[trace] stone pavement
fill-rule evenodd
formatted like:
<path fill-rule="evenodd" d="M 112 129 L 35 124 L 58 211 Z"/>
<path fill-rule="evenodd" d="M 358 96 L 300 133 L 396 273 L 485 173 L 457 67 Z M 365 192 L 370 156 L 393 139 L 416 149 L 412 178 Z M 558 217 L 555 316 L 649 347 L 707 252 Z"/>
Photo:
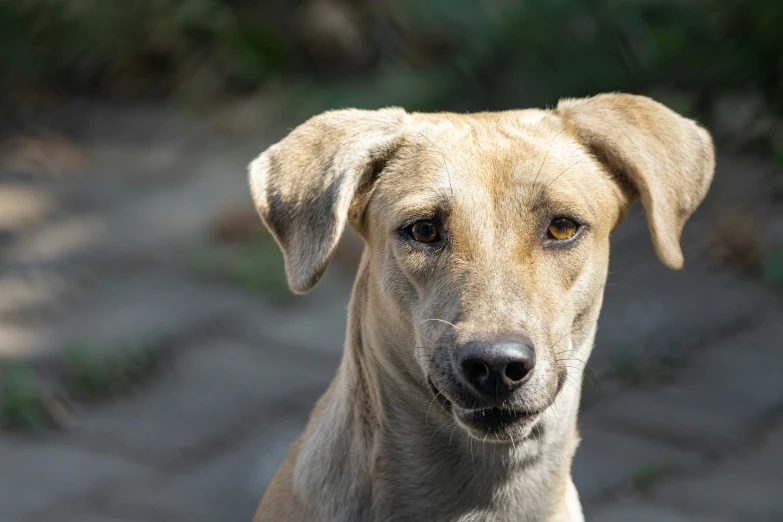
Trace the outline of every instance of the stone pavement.
<path fill-rule="evenodd" d="M 339 363 L 352 276 L 351 248 L 310 295 L 282 301 L 233 283 L 207 277 L 188 260 L 193 245 L 208 243 L 210 226 L 226 211 L 252 210 L 244 173 L 247 162 L 284 131 L 269 130 L 267 135 L 224 136 L 205 125 L 151 106 L 131 108 L 81 107 L 77 135 L 89 158 L 82 171 L 51 177 L 39 163 L 27 173 L 0 172 L 0 368 L 20 359 L 32 365 L 44 387 L 55 389 L 65 343 L 87 339 L 97 350 L 120 353 L 154 336 L 166 352 L 165 366 L 131 392 L 103 401 L 77 403 L 70 428 L 37 434 L 0 434 L 0 522 L 156 522 L 249 520 L 266 486 Z M 714 219 L 729 200 L 750 202 L 767 219 L 782 223 L 780 209 L 758 195 L 768 168 L 758 159 L 734 156 L 719 160 L 718 180 L 706 204 L 685 231 L 686 270 L 671 273 L 656 260 L 639 208 L 614 236 L 611 274 L 594 354 L 580 422 L 583 439 L 574 464 L 574 474 L 589 520 L 609 522 L 769 521 L 783 518 L 783 300 L 749 278 L 715 263 L 705 247 Z M 764 238 L 783 247 L 783 234 L 778 229 Z"/>

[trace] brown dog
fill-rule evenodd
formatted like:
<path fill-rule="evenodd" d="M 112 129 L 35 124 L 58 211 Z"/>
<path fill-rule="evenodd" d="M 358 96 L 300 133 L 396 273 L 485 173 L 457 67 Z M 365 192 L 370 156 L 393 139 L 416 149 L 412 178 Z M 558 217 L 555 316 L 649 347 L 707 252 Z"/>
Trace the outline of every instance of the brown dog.
<path fill-rule="evenodd" d="M 705 130 L 646 97 L 607 93 L 587 99 L 562 100 L 556 109 L 473 114 L 410 114 L 400 109 L 333 111 L 314 117 L 262 154 L 250 165 L 250 185 L 257 209 L 283 250 L 288 280 L 294 292 L 307 292 L 319 279 L 348 221 L 367 243 L 350 302 L 344 357 L 334 380 L 317 405 L 302 436 L 294 444 L 260 504 L 256 522 L 392 521 L 583 521 L 583 514 L 569 471 L 578 440 L 576 421 L 583 367 L 592 349 L 608 266 L 609 236 L 634 200 L 642 199 L 656 252 L 665 264 L 677 270 L 684 263 L 678 240 L 685 222 L 704 198 L 714 173 L 712 141 Z"/>

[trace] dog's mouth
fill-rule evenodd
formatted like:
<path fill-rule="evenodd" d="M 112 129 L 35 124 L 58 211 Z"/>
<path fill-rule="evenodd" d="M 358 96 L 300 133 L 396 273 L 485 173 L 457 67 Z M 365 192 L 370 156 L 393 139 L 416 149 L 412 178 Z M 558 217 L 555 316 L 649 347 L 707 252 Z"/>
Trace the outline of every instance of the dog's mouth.
<path fill-rule="evenodd" d="M 505 434 L 514 429 L 523 428 L 534 424 L 541 412 L 529 412 L 521 410 L 513 410 L 497 408 L 473 409 L 472 410 L 455 408 L 456 417 L 467 427 L 485 434 L 500 436 Z"/>
<path fill-rule="evenodd" d="M 428 383 L 434 395 L 445 411 L 452 411 L 457 421 L 471 434 L 485 439 L 487 435 L 497 440 L 510 439 L 513 434 L 533 427 L 543 411 L 529 411 L 518 409 L 493 407 L 483 408 L 463 408 L 453 402 L 442 392 L 437 388 L 432 380 L 428 379 Z"/>

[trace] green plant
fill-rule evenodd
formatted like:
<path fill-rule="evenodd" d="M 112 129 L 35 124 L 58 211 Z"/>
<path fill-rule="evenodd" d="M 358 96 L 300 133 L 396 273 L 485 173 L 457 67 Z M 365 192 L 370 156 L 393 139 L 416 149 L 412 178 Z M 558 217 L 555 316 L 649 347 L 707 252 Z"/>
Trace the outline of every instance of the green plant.
<path fill-rule="evenodd" d="M 16 431 L 27 431 L 36 432 L 41 431 L 48 425 L 48 417 L 46 411 L 44 396 L 36 382 L 33 373 L 29 367 L 22 363 L 15 363 L 8 367 L 0 376 L 0 422 L 3 428 Z"/>
<path fill-rule="evenodd" d="M 760 271 L 762 280 L 768 285 L 778 290 L 783 290 L 783 251 L 774 251 L 765 255 L 762 260 Z"/>
<path fill-rule="evenodd" d="M 98 353 L 90 344 L 81 342 L 68 345 L 63 349 L 65 368 L 65 380 L 67 388 L 79 399 L 94 400 L 112 397 L 128 391 L 148 378 L 156 369 L 160 362 L 160 350 L 154 343 L 142 344 L 126 349 L 123 354 L 110 356 Z"/>
<path fill-rule="evenodd" d="M 0 84 L 4 95 L 27 94 L 36 89 L 149 92 L 182 95 L 185 99 L 204 100 L 222 92 L 253 88 L 281 76 L 286 84 L 302 82 L 318 85 L 325 106 L 405 104 L 414 108 L 469 110 L 555 103 L 558 98 L 620 89 L 650 93 L 689 115 L 704 114 L 710 103 L 727 93 L 758 92 L 773 111 L 782 112 L 783 70 L 783 3 L 764 0 L 731 0 L 628 2 L 598 2 L 590 0 L 532 0 L 525 2 L 458 0 L 405 0 L 366 6 L 356 2 L 326 2 L 342 6 L 357 42 L 325 58 L 315 31 L 304 28 L 306 4 L 273 0 L 260 5 L 232 0 L 155 0 L 132 2 L 30 0 L 23 2 L 0 2 Z M 362 59 L 351 57 L 358 46 Z"/>
<path fill-rule="evenodd" d="M 239 286 L 252 290 L 262 292 L 274 298 L 278 298 L 290 295 L 284 269 L 282 257 L 276 244 L 271 239 L 240 246 L 233 261 L 229 266 L 228 273 L 230 280 Z"/>
<path fill-rule="evenodd" d="M 673 463 L 667 462 L 659 462 L 646 465 L 639 468 L 633 473 L 632 479 L 635 487 L 641 490 L 647 489 L 658 483 L 662 480 L 672 476 L 679 472 L 679 467 Z"/>
<path fill-rule="evenodd" d="M 783 151 L 777 151 L 773 158 L 773 192 L 778 197 L 783 197 Z"/>
<path fill-rule="evenodd" d="M 759 232 L 761 228 L 754 214 L 746 210 L 737 208 L 722 211 L 715 223 L 710 240 L 710 248 L 713 254 L 722 261 L 742 270 L 747 273 L 752 273 L 757 270 L 762 257 L 761 237 Z"/>
<path fill-rule="evenodd" d="M 220 264 L 217 253 L 213 247 L 203 244 L 191 245 L 187 250 L 186 255 L 187 264 L 195 272 L 204 276 L 214 277 L 219 270 Z"/>
<path fill-rule="evenodd" d="M 262 17 L 248 17 L 226 0 L 156 0 L 122 3 L 87 0 L 76 2 L 53 2 L 46 0 L 31 0 L 24 2 L 0 2 L 0 64 L 4 72 L 0 85 L 13 96 L 35 88 L 92 89 L 133 94 L 138 92 L 181 93 L 189 99 L 199 101 L 233 84 L 255 85 L 278 67 L 287 50 L 287 42 L 270 22 Z"/>
<path fill-rule="evenodd" d="M 610 373 L 611 377 L 619 379 L 627 384 L 634 385 L 638 384 L 642 379 L 644 372 L 642 364 L 635 358 L 624 353 L 618 353 L 612 360 Z"/>
<path fill-rule="evenodd" d="M 291 295 L 286 279 L 283 260 L 278 246 L 270 236 L 264 236 L 226 248 L 219 248 L 200 245 L 192 247 L 188 253 L 188 264 L 197 272 L 212 279 L 223 280 L 250 291 L 261 293 L 274 300 L 281 301 L 289 299 Z"/>
<path fill-rule="evenodd" d="M 610 375 L 630 386 L 655 386 L 671 381 L 683 364 L 681 360 L 673 356 L 663 355 L 654 360 L 644 360 L 621 352 L 613 360 Z"/>

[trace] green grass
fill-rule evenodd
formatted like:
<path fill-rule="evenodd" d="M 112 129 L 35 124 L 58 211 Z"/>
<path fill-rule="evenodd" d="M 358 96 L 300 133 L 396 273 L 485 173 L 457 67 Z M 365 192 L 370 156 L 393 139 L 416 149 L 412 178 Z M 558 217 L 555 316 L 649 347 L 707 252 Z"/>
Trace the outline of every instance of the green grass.
<path fill-rule="evenodd" d="M 49 422 L 43 393 L 35 381 L 32 370 L 26 365 L 22 363 L 15 363 L 7 368 L 0 376 L 0 423 L 3 428 L 11 431 L 40 432 L 48 426 Z"/>
<path fill-rule="evenodd" d="M 760 271 L 760 275 L 763 282 L 767 285 L 777 290 L 783 290 L 783 251 L 775 251 L 765 255 L 762 260 Z"/>
<path fill-rule="evenodd" d="M 610 376 L 615 378 L 630 386 L 644 387 L 661 385 L 672 381 L 683 364 L 681 360 L 670 356 L 662 356 L 654 360 L 648 361 L 623 353 L 617 355 L 612 362 Z"/>
<path fill-rule="evenodd" d="M 263 237 L 244 243 L 224 248 L 212 247 L 201 245 L 192 248 L 188 254 L 188 263 L 196 272 L 211 279 L 221 280 L 248 291 L 262 294 L 274 301 L 283 302 L 292 297 L 286 278 L 282 255 L 276 243 L 269 237 Z"/>
<path fill-rule="evenodd" d="M 659 462 L 646 465 L 639 468 L 633 473 L 632 479 L 635 487 L 641 490 L 648 489 L 663 480 L 679 473 L 679 467 L 675 464 L 668 462 Z"/>
<path fill-rule="evenodd" d="M 783 151 L 778 150 L 774 153 L 773 160 L 773 174 L 772 187 L 774 195 L 780 198 L 783 197 Z M 783 147 L 782 143 L 779 147 Z"/>
<path fill-rule="evenodd" d="M 282 256 L 277 245 L 272 240 L 265 240 L 246 245 L 239 248 L 233 263 L 229 266 L 228 275 L 233 283 L 244 288 L 265 293 L 274 296 L 289 295 L 290 293 L 285 274 Z"/>
<path fill-rule="evenodd" d="M 642 380 L 644 373 L 644 369 L 641 363 L 636 359 L 626 354 L 619 354 L 612 359 L 610 375 L 628 384 L 634 385 Z"/>
<path fill-rule="evenodd" d="M 88 343 L 80 342 L 70 344 L 63 348 L 63 355 L 65 366 L 65 383 L 67 388 L 74 397 L 85 400 L 97 400 L 114 397 L 127 392 L 146 380 L 155 372 L 161 360 L 159 348 L 154 343 L 142 344 L 128 348 L 120 355 L 106 355 L 101 353 Z"/>

